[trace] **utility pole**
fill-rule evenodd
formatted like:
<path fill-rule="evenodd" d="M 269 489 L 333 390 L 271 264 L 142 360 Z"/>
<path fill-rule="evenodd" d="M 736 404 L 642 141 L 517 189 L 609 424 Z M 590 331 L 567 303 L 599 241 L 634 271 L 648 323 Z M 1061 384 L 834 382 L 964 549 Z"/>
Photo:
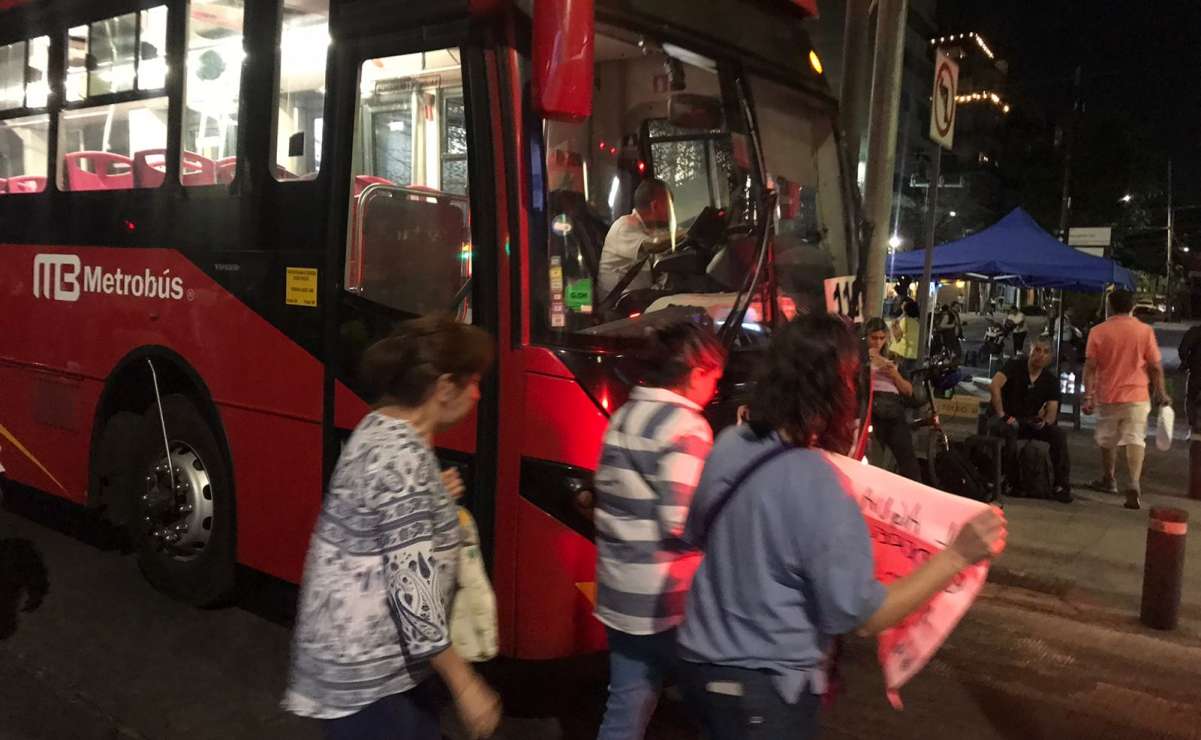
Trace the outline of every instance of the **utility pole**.
<path fill-rule="evenodd" d="M 843 74 L 840 93 L 840 115 L 846 148 L 850 156 L 851 176 L 856 178 L 860 161 L 871 59 L 870 32 L 871 0 L 847 0 L 844 30 Z"/>
<path fill-rule="evenodd" d="M 1173 230 L 1174 221 L 1173 208 L 1172 162 L 1169 158 L 1168 163 L 1167 190 L 1167 203 L 1166 258 L 1165 263 L 1166 273 L 1165 277 L 1166 285 L 1166 312 L 1168 321 L 1172 321 L 1172 264 Z"/>
<path fill-rule="evenodd" d="M 867 218 L 873 227 L 867 256 L 866 283 L 863 295 L 865 317 L 881 316 L 884 293 L 886 257 L 890 235 L 888 226 L 890 218 L 894 184 L 896 143 L 907 9 L 907 0 L 878 0 L 876 46 L 871 93 L 865 203 Z"/>
<path fill-rule="evenodd" d="M 1069 216 L 1071 204 L 1071 175 L 1072 153 L 1076 130 L 1080 114 L 1083 108 L 1081 97 L 1082 67 L 1078 65 L 1075 71 L 1073 93 L 1073 110 L 1064 139 L 1065 150 L 1059 230 L 1059 238 L 1066 243 L 1068 238 L 1069 224 Z"/>

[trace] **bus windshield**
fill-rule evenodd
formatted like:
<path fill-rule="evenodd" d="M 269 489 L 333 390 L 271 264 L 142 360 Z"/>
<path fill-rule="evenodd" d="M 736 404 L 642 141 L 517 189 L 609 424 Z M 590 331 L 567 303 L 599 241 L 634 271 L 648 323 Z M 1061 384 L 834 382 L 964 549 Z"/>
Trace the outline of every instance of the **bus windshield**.
<path fill-rule="evenodd" d="M 752 165 L 754 154 L 736 82 L 719 73 L 716 62 L 668 43 L 659 43 L 603 26 L 596 33 L 595 93 L 592 116 L 578 123 L 545 122 L 547 249 L 531 258 L 533 329 L 544 342 L 556 344 L 592 337 L 639 336 L 647 327 L 688 318 L 719 326 L 728 318 L 756 263 L 759 227 L 768 215 L 774 215 L 778 284 L 763 280 L 744 317 L 741 336 L 751 343 L 767 334 L 772 321 L 821 304 L 823 278 L 850 273 L 838 154 L 831 115 L 798 91 L 757 77 L 747 79 L 766 160 L 767 184 L 778 192 L 774 214 L 764 213 L 763 190 Z"/>
<path fill-rule="evenodd" d="M 600 28 L 597 33 L 593 116 L 579 123 L 546 122 L 545 129 L 547 196 L 547 248 L 533 263 L 535 325 L 552 344 L 574 335 L 617 335 L 659 318 L 656 313 L 672 307 L 670 314 L 707 314 L 717 322 L 730 310 L 755 249 L 747 235 L 755 215 L 752 203 L 759 192 L 751 176 L 749 141 L 736 98 L 724 94 L 716 63 L 699 55 L 610 28 Z M 661 181 L 655 219 L 634 208 L 639 185 L 654 178 Z M 744 239 L 728 240 L 727 231 L 741 227 Z"/>
<path fill-rule="evenodd" d="M 857 271 L 851 250 L 841 161 L 831 113 L 816 106 L 800 91 L 753 75 L 749 79 L 766 166 L 768 183 L 778 194 L 773 245 L 773 271 L 782 318 L 825 310 L 824 281 L 829 278 L 852 275 Z"/>

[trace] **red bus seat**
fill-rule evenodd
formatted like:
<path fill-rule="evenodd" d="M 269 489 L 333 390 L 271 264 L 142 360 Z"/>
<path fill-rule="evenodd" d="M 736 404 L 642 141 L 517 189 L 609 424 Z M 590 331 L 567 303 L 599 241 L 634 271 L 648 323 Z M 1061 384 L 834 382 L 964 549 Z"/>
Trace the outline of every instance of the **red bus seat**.
<path fill-rule="evenodd" d="M 7 182 L 7 190 L 10 194 L 17 193 L 38 193 L 44 191 L 46 186 L 47 180 L 46 176 L 34 175 L 22 175 L 9 178 Z"/>
<path fill-rule="evenodd" d="M 161 186 L 165 178 L 166 170 L 166 150 L 161 148 L 141 151 L 134 155 L 134 180 L 137 188 L 153 188 Z M 206 157 L 190 151 L 183 151 L 181 165 L 181 182 L 186 186 L 217 185 L 217 163 Z"/>
<path fill-rule="evenodd" d="M 74 191 L 121 189 L 133 188 L 133 162 L 129 157 L 111 152 L 81 151 L 64 154 L 63 160 L 66 166 L 66 189 Z M 89 163 L 91 169 L 84 169 L 83 162 Z"/>
<path fill-rule="evenodd" d="M 379 184 L 391 186 L 395 186 L 394 182 L 386 178 L 377 176 L 367 175 L 356 175 L 354 179 L 354 197 L 359 196 L 366 187 L 373 184 Z"/>
<path fill-rule="evenodd" d="M 231 184 L 236 176 L 237 156 L 231 156 L 216 160 L 216 180 L 218 184 Z M 286 180 L 297 179 L 297 176 L 279 165 L 274 165 L 274 173 L 277 180 Z"/>

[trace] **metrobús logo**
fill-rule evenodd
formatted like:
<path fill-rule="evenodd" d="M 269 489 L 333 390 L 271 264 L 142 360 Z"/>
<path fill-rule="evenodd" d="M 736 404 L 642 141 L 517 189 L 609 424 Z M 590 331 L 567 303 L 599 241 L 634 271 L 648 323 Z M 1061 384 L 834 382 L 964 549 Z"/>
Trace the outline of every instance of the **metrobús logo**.
<path fill-rule="evenodd" d="M 182 277 L 170 275 L 167 269 L 158 274 L 147 268 L 141 273 L 127 273 L 120 269 L 108 270 L 100 266 L 84 265 L 79 256 L 68 254 L 39 254 L 34 256 L 33 269 L 33 297 L 70 302 L 78 301 L 82 293 L 98 293 L 113 295 L 172 300 L 181 300 L 185 293 Z"/>

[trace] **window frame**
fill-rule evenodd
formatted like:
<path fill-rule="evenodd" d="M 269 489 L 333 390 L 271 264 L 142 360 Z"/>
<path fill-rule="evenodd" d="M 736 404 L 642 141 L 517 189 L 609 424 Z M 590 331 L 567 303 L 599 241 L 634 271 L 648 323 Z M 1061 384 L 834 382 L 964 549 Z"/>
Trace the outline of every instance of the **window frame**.
<path fill-rule="evenodd" d="M 466 114 L 467 98 L 462 85 L 457 88 L 453 88 L 453 94 L 440 93 L 439 112 L 441 126 L 439 148 L 439 182 L 443 192 L 450 192 L 445 189 L 445 163 L 461 161 L 466 165 L 470 149 L 469 143 L 470 133 L 466 121 Z M 465 133 L 465 139 L 468 143 L 468 151 L 461 154 L 450 154 L 448 145 L 447 104 L 452 100 L 460 100 L 463 107 L 463 126 Z M 470 190 L 470 182 L 469 178 L 467 185 Z"/>
<path fill-rule="evenodd" d="M 53 28 L 51 48 L 52 59 L 56 56 L 54 41 L 58 41 L 57 56 L 61 57 L 61 72 L 52 83 L 52 96 L 58 100 L 57 110 L 74 110 L 136 101 L 161 97 L 172 97 L 175 86 L 172 82 L 183 81 L 178 71 L 183 60 L 177 59 L 178 51 L 172 48 L 172 33 L 178 14 L 186 11 L 188 4 L 187 0 L 137 0 L 121 4 L 114 13 L 114 6 L 101 7 L 91 13 L 74 15 L 63 19 Z M 68 36 L 70 29 L 80 26 L 89 26 L 89 46 L 91 42 L 91 27 L 94 23 L 134 13 L 136 30 L 135 43 L 139 51 L 134 54 L 135 73 L 132 90 L 90 95 L 90 69 L 82 100 L 72 101 L 66 100 L 66 86 L 69 69 L 69 51 Z M 142 12 L 160 6 L 167 7 L 167 36 L 164 51 L 169 68 L 164 86 L 145 90 L 138 88 L 138 70 L 141 60 L 140 48 Z"/>
<path fill-rule="evenodd" d="M 42 28 L 32 34 L 20 34 L 0 41 L 0 46 L 24 43 L 24 50 L 22 72 L 22 106 L 0 110 L 0 122 L 44 115 L 47 119 L 47 160 L 45 164 L 45 184 L 41 190 L 33 192 L 12 193 L 5 190 L 0 197 L 18 195 L 24 198 L 40 196 L 56 187 L 57 173 L 57 117 L 55 105 L 60 96 L 54 73 L 55 68 L 56 28 Z M 31 42 L 42 37 L 48 38 L 48 51 L 46 75 L 48 88 L 45 106 L 28 107 L 28 76 L 30 57 Z"/>
<path fill-rule="evenodd" d="M 422 95 L 430 91 L 430 86 L 415 78 L 376 104 L 364 104 L 361 83 L 362 68 L 371 60 L 455 49 L 459 52 L 459 84 L 446 88 L 433 88 L 434 104 L 437 110 L 438 156 L 435 162 L 425 162 L 426 169 L 437 168 L 438 193 L 452 203 L 462 201 L 465 205 L 467 234 L 472 248 L 470 253 L 471 275 L 457 291 L 470 308 L 472 325 L 481 325 L 479 286 L 479 265 L 489 263 L 489 258 L 482 258 L 479 237 L 477 198 L 472 176 L 473 162 L 484 155 L 472 153 L 479 146 L 492 146 L 489 139 L 474 145 L 477 121 L 468 109 L 476 104 L 470 77 L 477 62 L 467 40 L 463 40 L 440 47 L 436 43 L 399 44 L 382 53 L 372 54 L 369 49 L 361 50 L 351 56 L 354 75 L 353 95 L 347 96 L 350 100 L 351 136 L 349 152 L 361 151 L 362 167 L 365 172 L 376 173 L 376 115 L 408 109 L 411 143 L 416 141 L 420 125 L 422 143 L 428 142 L 429 124 L 422 117 Z M 446 191 L 442 179 L 442 165 L 445 160 L 445 101 L 449 96 L 463 100 L 467 153 L 455 156 L 467 164 L 466 194 Z M 411 317 L 423 315 L 373 298 L 361 290 L 350 287 L 347 272 L 356 233 L 356 208 L 348 207 L 342 229 L 339 291 L 343 300 L 373 306 L 375 311 L 397 316 Z M 424 186 L 414 184 L 417 160 L 410 155 L 408 182 L 397 182 L 394 187 L 407 191 Z M 356 163 L 351 155 L 335 177 L 348 173 L 346 184 L 349 190 L 352 186 Z M 384 186 L 372 184 L 363 190 L 362 195 Z M 358 262 L 363 262 L 363 245 L 357 245 Z M 346 203 L 351 204 L 356 196 L 347 191 Z M 482 316 L 491 316 L 493 310 L 487 307 Z"/>
<path fill-rule="evenodd" d="M 52 75 L 49 113 L 51 117 L 51 137 L 48 179 L 56 192 L 88 193 L 88 197 L 120 197 L 98 193 L 141 193 L 144 198 L 150 193 L 179 188 L 181 138 L 177 130 L 182 108 L 184 76 L 180 72 L 186 59 L 186 22 L 184 18 L 189 0 L 127 0 L 119 3 L 100 4 L 60 17 L 51 28 L 51 69 Z M 164 181 L 157 187 L 82 191 L 59 188 L 63 153 L 60 149 L 62 115 L 67 112 L 139 102 L 164 97 L 167 102 Z M 134 60 L 135 74 L 132 90 L 90 95 L 90 70 L 84 69 L 89 78 L 81 100 L 67 100 L 67 87 L 70 61 L 69 34 L 72 27 L 87 26 L 91 45 L 91 26 L 97 22 L 134 13 L 136 31 Z M 165 43 L 162 53 L 167 68 L 162 87 L 143 89 L 138 88 L 138 71 L 141 61 L 142 12 L 163 6 L 167 13 Z"/>
<path fill-rule="evenodd" d="M 326 28 L 330 38 L 330 43 L 326 50 L 321 111 L 312 117 L 311 132 L 315 172 L 310 177 L 278 178 L 277 168 L 281 166 L 277 159 L 280 136 L 278 114 L 282 94 L 280 87 L 282 80 L 282 47 L 285 6 L 284 0 L 276 0 L 272 31 L 270 35 L 272 58 L 270 124 L 268 140 L 267 165 L 276 184 L 285 184 L 290 188 L 300 183 L 311 183 L 324 178 L 322 174 L 324 158 L 322 149 L 325 144 L 325 122 L 332 119 L 330 106 L 333 102 L 331 92 L 336 60 L 332 30 L 332 4 L 337 0 L 326 0 Z M 321 120 L 322 136 L 317 136 L 317 120 Z"/>

